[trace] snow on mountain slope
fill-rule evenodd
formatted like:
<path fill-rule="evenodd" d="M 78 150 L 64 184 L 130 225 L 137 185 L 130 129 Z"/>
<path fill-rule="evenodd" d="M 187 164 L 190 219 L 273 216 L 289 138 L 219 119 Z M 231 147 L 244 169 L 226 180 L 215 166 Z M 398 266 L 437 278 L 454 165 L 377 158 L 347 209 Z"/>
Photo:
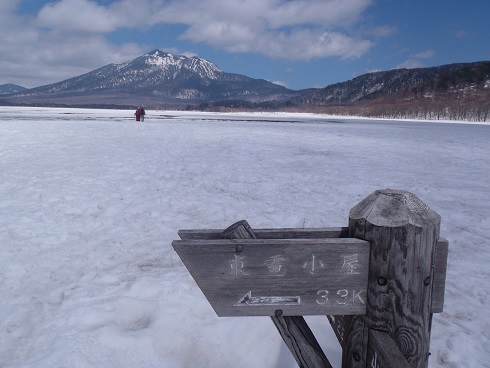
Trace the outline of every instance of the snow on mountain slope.
<path fill-rule="evenodd" d="M 264 80 L 250 78 L 242 75 L 223 72 L 220 68 L 210 61 L 197 57 L 176 56 L 157 49 L 133 60 L 120 64 L 110 64 L 88 73 L 57 83 L 28 90 L 15 96 L 13 100 L 27 103 L 33 100 L 43 98 L 52 101 L 83 101 L 88 99 L 93 104 L 110 98 L 115 104 L 121 104 L 130 103 L 131 96 L 136 96 L 161 102 L 161 98 L 195 102 L 204 102 L 240 99 L 258 101 L 285 100 L 299 93 Z"/>

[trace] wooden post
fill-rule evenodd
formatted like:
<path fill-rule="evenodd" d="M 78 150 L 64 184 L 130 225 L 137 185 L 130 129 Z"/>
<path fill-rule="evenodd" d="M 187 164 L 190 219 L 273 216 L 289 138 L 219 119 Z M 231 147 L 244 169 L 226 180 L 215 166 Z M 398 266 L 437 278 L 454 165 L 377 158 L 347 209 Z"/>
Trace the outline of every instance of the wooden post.
<path fill-rule="evenodd" d="M 431 323 L 432 285 L 434 278 L 435 249 L 439 238 L 440 217 L 413 194 L 405 191 L 388 189 L 376 191 L 364 199 L 349 212 L 349 236 L 371 241 L 371 248 L 367 300 L 367 312 L 365 316 L 343 316 L 343 368 L 368 368 L 368 349 L 372 357 L 382 353 L 375 351 L 380 339 L 374 341 L 372 330 L 384 332 L 383 339 L 391 338 L 402 356 L 406 359 L 408 367 L 426 368 L 428 363 Z M 381 368 L 393 365 L 378 365 Z"/>
<path fill-rule="evenodd" d="M 300 368 L 332 368 L 332 367 L 306 322 L 302 316 L 282 316 L 279 311 L 276 315 L 271 317 L 274 324 L 293 355 Z M 254 232 L 246 220 L 242 220 L 230 226 L 222 232 L 223 238 L 230 239 L 256 239 Z"/>

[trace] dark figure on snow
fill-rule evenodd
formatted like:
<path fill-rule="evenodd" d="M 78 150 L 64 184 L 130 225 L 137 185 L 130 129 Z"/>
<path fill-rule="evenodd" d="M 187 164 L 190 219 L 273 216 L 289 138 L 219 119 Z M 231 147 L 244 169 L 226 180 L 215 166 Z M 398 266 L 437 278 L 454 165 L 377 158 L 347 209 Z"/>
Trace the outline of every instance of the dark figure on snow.
<path fill-rule="evenodd" d="M 145 111 L 143 106 L 142 105 L 139 109 L 140 113 L 140 119 L 143 123 L 145 116 Z"/>

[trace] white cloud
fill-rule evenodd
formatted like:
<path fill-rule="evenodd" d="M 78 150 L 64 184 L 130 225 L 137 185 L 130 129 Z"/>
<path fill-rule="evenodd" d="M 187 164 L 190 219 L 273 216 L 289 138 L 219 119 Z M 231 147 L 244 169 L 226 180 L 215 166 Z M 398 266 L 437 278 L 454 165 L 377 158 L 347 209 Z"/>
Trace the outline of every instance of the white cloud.
<path fill-rule="evenodd" d="M 0 3 L 0 34 L 5 35 L 0 43 L 0 84 L 7 83 L 15 83 L 27 87 L 32 87 L 55 82 L 85 73 L 107 64 L 126 61 L 147 51 L 149 45 L 138 45 L 130 43 L 116 46 L 107 40 L 104 33 L 114 27 L 115 21 L 101 19 L 100 14 L 107 15 L 109 10 L 92 1 L 82 0 L 65 0 L 47 5 L 40 11 L 39 15 L 20 15 L 16 13 L 20 1 L 7 0 Z M 98 25 L 105 21 L 109 23 L 111 27 Z"/>
<path fill-rule="evenodd" d="M 414 56 L 417 58 L 422 59 L 426 59 L 433 58 L 435 55 L 435 51 L 431 49 L 424 51 L 419 53 Z"/>
<path fill-rule="evenodd" d="M 182 38 L 196 42 L 203 43 L 232 52 L 258 52 L 268 56 L 293 60 L 307 60 L 318 57 L 335 56 L 343 58 L 353 58 L 361 56 L 372 46 L 371 42 L 348 34 L 347 29 L 357 21 L 365 9 L 371 4 L 372 0 L 297 0 L 293 1 L 275 0 L 203 0 L 198 2 L 187 0 L 166 2 L 160 12 L 151 18 L 152 22 L 178 23 L 187 25 L 188 29 L 182 34 Z"/>
<path fill-rule="evenodd" d="M 123 29 L 149 29 L 155 25 L 178 25 L 186 27 L 179 37 L 197 43 L 205 43 L 217 49 L 238 53 L 250 52 L 288 60 L 307 60 L 326 57 L 359 58 L 372 47 L 371 41 L 357 36 L 356 28 L 366 10 L 375 0 L 143 0 L 136 2 L 129 0 L 99 1 L 91 0 L 69 0 L 49 1 L 36 15 L 22 16 L 15 12 L 21 0 L 7 0 L 0 3 L 0 32 L 10 35 L 3 38 L 0 44 L 0 83 L 14 82 L 29 87 L 54 82 L 87 72 L 112 62 L 116 63 L 125 61 L 142 54 L 155 46 L 134 44 L 114 45 L 109 40 L 108 35 Z"/>
<path fill-rule="evenodd" d="M 274 82 L 274 84 L 288 88 L 289 88 L 289 86 L 287 82 L 276 80 L 278 81 L 272 81 L 273 84 Z"/>
<path fill-rule="evenodd" d="M 464 38 L 470 36 L 471 34 L 471 33 L 465 30 L 461 29 L 455 32 L 456 36 L 456 37 L 460 38 Z"/>
<path fill-rule="evenodd" d="M 434 57 L 436 53 L 434 49 L 429 49 L 424 51 L 423 51 L 416 54 L 411 58 L 396 66 L 394 69 L 399 69 L 404 68 L 408 69 L 419 68 L 423 68 L 427 66 L 420 60 L 423 59 L 429 59 Z"/>
<path fill-rule="evenodd" d="M 112 62 L 123 62 L 148 50 L 145 45 L 128 44 L 116 46 L 107 41 L 102 35 L 97 34 L 69 33 L 51 30 L 39 25 L 35 17 L 20 16 L 15 13 L 15 6 L 7 13 L 3 1 L 0 10 L 6 11 L 0 17 L 0 34 L 9 34 L 9 37 L 3 37 L 0 43 L 0 84 L 7 83 L 15 83 L 27 87 L 32 87 L 55 82 L 82 74 Z"/>
<path fill-rule="evenodd" d="M 222 0 L 202 0 L 198 2 L 191 0 L 140 0 L 135 10 L 134 3 L 128 0 L 117 1 L 105 6 L 101 5 L 91 0 L 63 0 L 56 3 L 46 5 L 40 12 L 38 20 L 41 25 L 51 30 L 75 33 L 109 33 L 121 28 L 140 27 L 141 24 L 153 25 L 160 24 L 179 24 L 187 26 L 180 38 L 199 43 L 204 43 L 231 52 L 254 52 L 280 58 L 295 60 L 306 60 L 317 57 L 334 56 L 345 58 L 355 58 L 365 53 L 371 46 L 371 42 L 351 35 L 347 31 L 371 4 L 372 0 Z"/>
<path fill-rule="evenodd" d="M 38 16 L 39 24 L 44 27 L 62 32 L 69 31 L 84 31 L 92 33 L 107 32 L 114 29 L 113 21 L 105 8 L 87 0 L 63 0 L 56 3 L 49 3 L 42 8 Z"/>
<path fill-rule="evenodd" d="M 334 56 L 342 58 L 358 58 L 372 46 L 370 41 L 358 39 L 335 32 L 327 32 L 320 29 L 293 29 L 289 31 L 271 31 L 259 35 L 249 28 L 227 24 L 215 24 L 198 29 L 190 28 L 182 37 L 198 42 L 206 42 L 215 47 L 224 49 L 230 52 L 258 52 L 273 58 L 279 58 L 289 60 L 309 60 L 315 58 Z"/>
<path fill-rule="evenodd" d="M 172 0 L 161 2 L 161 10 L 153 16 L 155 21 L 160 21 L 193 25 L 205 24 L 209 22 L 220 22 L 224 21 L 237 24 L 248 24 L 275 29 L 282 27 L 303 24 L 310 24 L 326 26 L 342 26 L 349 25 L 358 20 L 365 9 L 371 4 L 372 0 L 285 0 L 202 0 L 198 2 L 194 0 Z"/>
<path fill-rule="evenodd" d="M 387 25 L 383 26 L 375 27 L 374 29 L 370 31 L 370 34 L 381 37 L 389 36 L 397 32 L 398 30 L 398 28 L 394 26 L 390 26 Z"/>

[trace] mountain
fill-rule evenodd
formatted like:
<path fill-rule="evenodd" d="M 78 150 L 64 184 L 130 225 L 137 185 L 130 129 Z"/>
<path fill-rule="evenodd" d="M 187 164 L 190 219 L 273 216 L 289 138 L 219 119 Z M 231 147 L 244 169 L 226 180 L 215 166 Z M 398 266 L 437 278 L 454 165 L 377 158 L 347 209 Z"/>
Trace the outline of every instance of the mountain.
<path fill-rule="evenodd" d="M 365 74 L 348 81 L 331 85 L 297 98 L 295 102 L 316 105 L 346 105 L 359 102 L 374 101 L 380 98 L 395 94 L 400 92 L 415 91 L 414 89 L 424 90 L 425 92 L 451 88 L 458 88 L 458 84 L 462 88 L 467 85 L 486 88 L 485 83 L 490 80 L 490 62 L 476 62 L 478 63 L 454 64 L 428 68 L 404 69 L 398 69 Z"/>
<path fill-rule="evenodd" d="M 490 121 L 490 61 L 452 64 L 427 68 L 399 69 L 369 73 L 341 83 L 330 85 L 324 88 L 294 91 L 261 79 L 255 79 L 242 75 L 224 72 L 210 61 L 197 57 L 175 56 L 158 49 L 122 64 L 110 64 L 86 74 L 56 83 L 1 96 L 0 104 L 66 105 L 88 107 L 108 107 L 131 108 L 137 105 L 144 105 L 148 108 L 180 108 L 226 110 L 256 110 L 260 109 L 357 115 L 373 117 L 401 118 L 448 119 L 482 121 Z"/>
<path fill-rule="evenodd" d="M 345 82 L 334 84 L 292 99 L 289 103 L 297 109 L 335 114 L 342 114 L 359 115 L 371 117 L 463 120 L 480 121 L 490 121 L 490 61 L 453 64 L 429 68 L 401 69 L 366 74 Z"/>
<path fill-rule="evenodd" d="M 27 89 L 27 88 L 18 85 L 12 84 L 2 84 L 4 85 L 0 85 L 0 95 L 7 95 L 23 91 Z"/>
<path fill-rule="evenodd" d="M 291 90 L 264 80 L 250 78 L 242 75 L 223 72 L 214 63 L 198 57 L 175 56 L 157 49 L 133 60 L 120 64 L 111 64 L 83 75 L 60 82 L 27 90 L 9 97 L 9 101 L 19 103 L 95 104 L 107 104 L 128 105 L 143 104 L 147 106 L 180 106 L 229 100 L 238 100 L 251 102 L 282 101 L 295 97 L 304 92 Z"/>

